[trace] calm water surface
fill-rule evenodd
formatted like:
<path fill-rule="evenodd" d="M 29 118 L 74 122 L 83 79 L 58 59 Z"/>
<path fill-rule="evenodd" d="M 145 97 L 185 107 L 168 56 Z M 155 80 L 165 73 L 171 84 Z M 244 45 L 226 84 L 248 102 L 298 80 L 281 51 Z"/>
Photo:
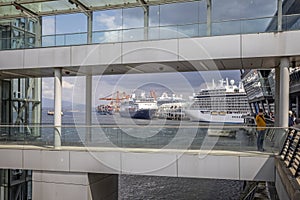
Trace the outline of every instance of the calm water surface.
<path fill-rule="evenodd" d="M 204 179 L 183 178 L 163 177 L 146 176 L 124 175 L 119 175 L 119 200 L 135 200 L 146 199 L 161 200 L 165 199 L 170 200 L 214 200 L 239 199 L 242 191 L 243 181 Z M 109 138 L 109 142 L 119 146 L 144 147 L 150 147 L 162 148 L 167 145 L 171 147 L 170 143 L 177 139 L 176 145 L 187 145 L 184 143 L 180 143 L 180 140 L 184 140 L 186 136 L 184 135 L 181 136 L 178 130 L 170 129 L 161 129 L 146 139 L 137 137 L 133 134 L 135 129 L 122 129 L 122 131 L 115 129 L 108 129 L 102 128 L 104 133 L 105 137 Z M 146 126 L 150 124 L 166 125 L 178 125 L 179 121 L 167 121 L 155 119 L 151 121 L 143 120 L 136 120 L 121 118 L 117 116 L 99 115 L 94 115 L 93 120 L 93 125 L 110 125 L 119 124 L 123 125 Z M 78 113 L 64 112 L 62 119 L 63 124 L 71 125 L 84 123 L 84 114 Z M 84 138 L 80 135 L 78 129 L 69 129 L 63 133 L 63 140 L 73 141 L 74 143 L 79 142 Z M 198 148 L 200 147 L 205 136 L 204 129 L 197 132 L 193 132 L 194 141 L 192 143 L 190 148 Z M 49 116 L 44 110 L 42 117 L 43 123 L 53 125 L 53 116 Z M 220 138 L 219 145 L 231 145 L 227 142 L 235 143 L 237 142 L 235 139 L 225 138 Z M 93 136 L 95 141 L 102 142 L 100 135 L 97 141 L 97 136 Z M 184 122 L 188 125 L 195 125 L 191 122 Z M 238 146 L 239 145 L 243 139 L 238 140 Z M 130 134 L 123 134 L 127 131 L 130 131 Z M 105 145 L 104 143 L 97 143 L 97 145 Z M 245 139 L 244 143 L 248 143 L 249 141 Z M 51 135 L 47 139 L 51 140 Z"/>

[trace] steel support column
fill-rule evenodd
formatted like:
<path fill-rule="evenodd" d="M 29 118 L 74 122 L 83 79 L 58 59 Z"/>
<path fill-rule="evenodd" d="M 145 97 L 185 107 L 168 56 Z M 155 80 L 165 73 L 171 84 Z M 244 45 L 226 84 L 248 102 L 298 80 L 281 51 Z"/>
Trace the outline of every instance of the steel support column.
<path fill-rule="evenodd" d="M 278 12 L 277 19 L 278 22 L 277 27 L 277 31 L 282 31 L 282 0 L 278 0 L 277 7 L 278 5 L 278 10 L 277 8 Z"/>
<path fill-rule="evenodd" d="M 88 44 L 92 44 L 92 35 L 93 25 L 92 27 L 93 23 L 93 14 L 94 13 L 90 12 L 89 13 L 87 16 L 87 26 L 88 24 L 87 31 L 87 42 Z"/>
<path fill-rule="evenodd" d="M 144 40 L 148 40 L 148 36 L 149 22 L 149 7 L 146 2 L 145 0 L 138 0 L 138 1 L 141 5 L 144 11 Z"/>
<path fill-rule="evenodd" d="M 275 97 L 274 102 L 275 106 L 274 111 L 275 115 L 274 116 L 275 121 L 274 124 L 275 127 L 279 127 L 279 107 L 280 101 L 279 97 L 280 91 L 280 69 L 281 68 L 277 67 L 275 69 Z"/>
<path fill-rule="evenodd" d="M 280 89 L 279 100 L 280 98 L 279 107 L 279 111 L 278 115 L 279 119 L 279 127 L 287 127 L 288 125 L 288 121 L 289 101 L 289 59 L 286 57 L 280 59 Z"/>
<path fill-rule="evenodd" d="M 54 134 L 54 148 L 60 148 L 61 144 L 61 124 L 62 124 L 61 120 L 62 102 L 62 70 L 61 68 L 57 68 L 55 69 L 54 70 L 54 112 L 54 127 L 55 125 Z"/>
<path fill-rule="evenodd" d="M 91 140 L 91 127 L 90 129 L 92 118 L 92 76 L 88 75 L 86 77 L 86 110 L 86 136 L 85 138 L 86 142 L 90 142 Z"/>
<path fill-rule="evenodd" d="M 211 19 L 212 7 L 211 0 L 207 0 L 207 36 L 211 36 L 211 32 L 212 26 Z"/>
<path fill-rule="evenodd" d="M 42 45 L 42 19 L 40 16 L 35 24 L 36 28 L 35 44 L 35 47 L 41 47 Z"/>

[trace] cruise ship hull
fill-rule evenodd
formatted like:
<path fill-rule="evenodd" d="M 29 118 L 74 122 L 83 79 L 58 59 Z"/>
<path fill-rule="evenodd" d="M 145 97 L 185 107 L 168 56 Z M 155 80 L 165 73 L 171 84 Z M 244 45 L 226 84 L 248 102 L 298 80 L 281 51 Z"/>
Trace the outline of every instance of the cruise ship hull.
<path fill-rule="evenodd" d="M 185 110 L 186 114 L 190 119 L 192 121 L 206 122 L 219 123 L 230 123 L 239 124 L 244 123 L 244 119 L 242 117 L 243 114 L 230 113 L 218 114 L 220 113 L 213 114 L 210 112 L 205 112 L 198 110 Z"/>
<path fill-rule="evenodd" d="M 120 111 L 120 115 L 121 117 L 125 117 L 141 119 L 152 119 L 154 116 L 156 112 L 156 109 L 140 109 L 138 110 L 126 110 Z"/>

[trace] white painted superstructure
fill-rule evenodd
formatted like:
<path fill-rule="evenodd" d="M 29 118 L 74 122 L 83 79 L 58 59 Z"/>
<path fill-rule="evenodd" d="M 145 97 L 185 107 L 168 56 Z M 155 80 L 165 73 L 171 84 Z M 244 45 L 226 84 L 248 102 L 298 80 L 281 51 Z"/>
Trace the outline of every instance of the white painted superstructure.
<path fill-rule="evenodd" d="M 246 115 L 250 113 L 247 97 L 242 84 L 240 82 L 239 86 L 234 85 L 234 80 L 228 81 L 227 78 L 225 82 L 223 79 L 219 81 L 219 84 L 215 84 L 213 80 L 212 84 L 206 89 L 203 89 L 198 93 L 193 96 L 193 103 L 189 108 L 185 110 L 187 116 L 193 121 L 209 122 L 220 123 L 244 123 L 243 115 Z"/>

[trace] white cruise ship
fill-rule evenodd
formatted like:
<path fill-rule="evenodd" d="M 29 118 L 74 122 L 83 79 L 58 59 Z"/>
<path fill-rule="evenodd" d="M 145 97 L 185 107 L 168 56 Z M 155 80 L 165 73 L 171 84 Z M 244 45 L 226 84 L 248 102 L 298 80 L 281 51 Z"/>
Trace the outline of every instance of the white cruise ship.
<path fill-rule="evenodd" d="M 158 108 L 157 103 L 153 97 L 146 97 L 145 93 L 143 92 L 140 97 L 136 97 L 135 94 L 132 94 L 131 98 L 128 99 L 121 102 L 120 109 L 119 113 L 121 117 L 127 117 L 141 119 L 152 119 L 155 115 L 156 112 Z"/>
<path fill-rule="evenodd" d="M 234 80 L 230 80 L 230 85 L 226 77 L 226 81 L 220 80 L 218 84 L 215 84 L 213 80 L 212 84 L 206 89 L 202 89 L 199 93 L 193 95 L 193 102 L 189 108 L 185 110 L 187 116 L 193 121 L 209 122 L 218 123 L 244 123 L 243 115 L 246 115 L 250 113 L 250 110 L 247 97 L 244 89 L 242 83 L 239 83 L 239 86 L 234 85 Z"/>

